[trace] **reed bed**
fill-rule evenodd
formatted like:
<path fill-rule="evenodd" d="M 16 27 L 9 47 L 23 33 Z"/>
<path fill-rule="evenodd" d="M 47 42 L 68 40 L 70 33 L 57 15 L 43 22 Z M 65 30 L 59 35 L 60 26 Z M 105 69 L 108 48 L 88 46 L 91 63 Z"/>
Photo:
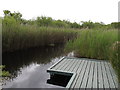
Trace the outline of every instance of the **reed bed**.
<path fill-rule="evenodd" d="M 96 59 L 109 60 L 118 74 L 119 81 L 120 83 L 120 68 L 119 70 L 120 60 L 118 58 L 118 54 L 120 51 L 119 49 L 118 51 L 118 46 L 120 46 L 120 42 L 118 40 L 118 31 L 117 29 L 111 30 L 92 30 L 88 29 L 90 30 L 83 30 L 78 32 L 79 34 L 77 38 L 73 41 L 69 41 L 66 45 L 66 46 L 65 50 L 69 52 L 74 50 L 75 56 L 79 57 L 83 57 L 92 58 Z"/>
<path fill-rule="evenodd" d="M 3 52 L 11 52 L 16 50 L 20 50 L 28 48 L 35 47 L 44 46 L 52 44 L 56 44 L 60 43 L 58 44 L 64 43 L 70 39 L 72 39 L 77 35 L 75 35 L 76 33 L 77 32 L 71 29 L 60 28 L 44 27 L 39 27 L 32 25 L 23 25 L 15 24 L 11 25 L 3 24 L 2 33 L 2 40 Z"/>

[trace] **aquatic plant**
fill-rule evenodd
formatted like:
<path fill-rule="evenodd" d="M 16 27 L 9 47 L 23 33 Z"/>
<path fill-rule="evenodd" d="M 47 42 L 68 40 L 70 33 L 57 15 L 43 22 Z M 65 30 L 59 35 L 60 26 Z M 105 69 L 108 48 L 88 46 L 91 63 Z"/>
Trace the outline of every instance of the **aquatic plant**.
<path fill-rule="evenodd" d="M 89 29 L 87 30 L 83 30 L 78 32 L 79 34 L 77 38 L 73 41 L 69 41 L 66 45 L 65 51 L 68 52 L 73 51 L 75 52 L 75 56 L 80 57 L 92 58 L 96 59 L 109 60 L 112 65 L 116 71 L 118 75 L 119 81 L 120 83 L 120 68 L 119 70 L 120 61 L 118 57 L 120 50 L 119 51 L 120 42 L 118 40 L 118 31 L 117 29 L 109 30 L 103 29 L 105 30 L 93 29 Z"/>

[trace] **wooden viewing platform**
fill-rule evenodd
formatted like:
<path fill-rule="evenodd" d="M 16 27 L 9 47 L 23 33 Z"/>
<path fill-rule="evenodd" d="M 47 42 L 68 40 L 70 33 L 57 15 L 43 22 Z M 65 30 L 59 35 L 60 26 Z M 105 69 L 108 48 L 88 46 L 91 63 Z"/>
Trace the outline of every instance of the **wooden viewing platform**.
<path fill-rule="evenodd" d="M 111 65 L 108 61 L 102 60 L 89 59 L 85 58 L 64 57 L 48 69 L 47 72 L 51 73 L 49 74 L 51 75 L 58 74 L 71 76 L 71 77 L 66 87 L 67 88 L 96 88 L 117 89 L 118 87 L 118 82 L 117 77 Z"/>

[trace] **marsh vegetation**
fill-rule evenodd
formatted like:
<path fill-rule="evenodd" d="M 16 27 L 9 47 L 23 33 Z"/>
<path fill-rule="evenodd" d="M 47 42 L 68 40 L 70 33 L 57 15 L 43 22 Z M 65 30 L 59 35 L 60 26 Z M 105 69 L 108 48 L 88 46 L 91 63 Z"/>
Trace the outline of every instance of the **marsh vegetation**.
<path fill-rule="evenodd" d="M 66 44 L 65 47 L 65 52 L 69 52 L 73 51 L 75 52 L 75 56 L 80 57 L 94 58 L 96 59 L 109 60 L 110 62 L 113 66 L 116 71 L 120 82 L 120 70 L 119 68 L 120 62 L 118 58 L 119 58 L 119 54 L 120 50 L 119 51 L 120 42 L 118 36 L 118 28 L 120 28 L 120 23 L 114 22 L 110 24 L 107 25 L 102 22 L 95 22 L 95 23 L 91 21 L 80 22 L 83 24 L 79 24 L 75 22 L 72 23 L 72 22 L 65 20 L 55 20 L 50 17 L 40 16 L 42 17 L 37 17 L 36 19 L 32 20 L 28 20 L 22 19 L 22 14 L 18 12 L 11 13 L 10 11 L 6 10 L 4 12 L 5 15 L 3 19 L 2 17 L 2 39 L 3 53 L 8 52 L 13 52 L 21 50 L 35 47 L 48 46 L 53 46 L 53 47 L 57 44 Z"/>

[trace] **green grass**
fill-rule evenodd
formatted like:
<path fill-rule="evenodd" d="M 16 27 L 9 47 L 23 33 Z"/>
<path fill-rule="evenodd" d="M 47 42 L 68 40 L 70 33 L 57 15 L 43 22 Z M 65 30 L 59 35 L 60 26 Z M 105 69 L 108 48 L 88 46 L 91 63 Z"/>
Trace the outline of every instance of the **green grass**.
<path fill-rule="evenodd" d="M 43 46 L 51 44 L 63 43 L 69 40 L 70 39 L 74 38 L 74 37 L 76 33 L 77 32 L 71 29 L 64 28 L 60 28 L 44 27 L 38 27 L 33 25 L 29 26 L 31 25 L 24 25 L 14 24 L 9 25 L 3 24 L 2 38 L 3 42 L 2 45 L 3 43 L 3 52 L 12 51 L 24 49 L 28 48 L 35 47 Z"/>
<path fill-rule="evenodd" d="M 68 52 L 73 51 L 74 51 L 76 56 L 79 57 L 83 57 L 92 58 L 96 59 L 109 60 L 114 68 L 118 74 L 119 81 L 120 83 L 120 69 L 118 67 L 120 64 L 120 62 L 118 58 L 118 54 L 120 51 L 119 49 L 118 51 L 118 44 L 120 47 L 120 42 L 118 40 L 118 30 L 101 30 L 97 29 L 99 30 L 83 30 L 78 32 L 78 34 L 79 34 L 77 38 L 73 41 L 72 40 L 67 43 L 66 46 L 65 50 Z"/>

